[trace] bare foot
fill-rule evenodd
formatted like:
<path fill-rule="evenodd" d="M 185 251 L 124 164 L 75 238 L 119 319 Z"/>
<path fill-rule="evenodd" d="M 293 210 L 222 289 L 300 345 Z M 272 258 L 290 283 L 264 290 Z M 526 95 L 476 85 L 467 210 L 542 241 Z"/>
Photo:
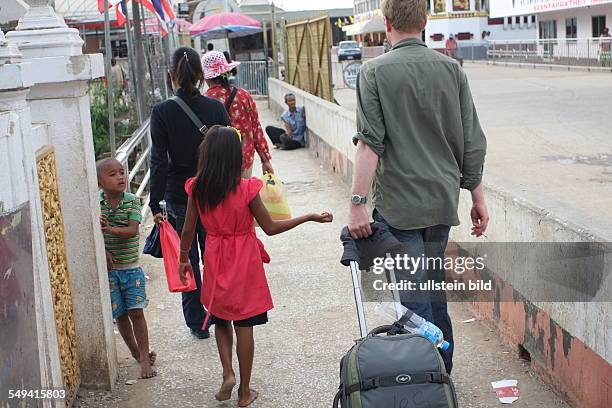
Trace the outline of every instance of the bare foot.
<path fill-rule="evenodd" d="M 255 390 L 251 389 L 250 388 L 248 395 L 239 395 L 239 399 L 238 404 L 239 407 L 246 407 L 253 403 L 258 397 L 259 395 Z"/>
<path fill-rule="evenodd" d="M 236 385 L 236 381 L 235 376 L 231 375 L 226 380 L 225 378 L 220 388 L 219 392 L 215 396 L 216 401 L 225 401 L 230 400 L 233 389 Z"/>
<path fill-rule="evenodd" d="M 150 364 L 153 365 L 154 365 L 157 356 L 155 351 L 151 351 L 149 354 Z"/>
<path fill-rule="evenodd" d="M 157 357 L 156 352 L 152 351 L 149 354 L 150 365 L 154 365 L 156 358 Z M 132 355 L 134 359 L 138 362 L 140 362 L 140 355 L 137 353 L 132 352 Z"/>
<path fill-rule="evenodd" d="M 153 369 L 149 361 L 145 361 L 145 362 L 140 363 L 141 367 L 141 378 L 146 379 L 154 377 L 158 374 L 157 373 L 155 369 Z"/>

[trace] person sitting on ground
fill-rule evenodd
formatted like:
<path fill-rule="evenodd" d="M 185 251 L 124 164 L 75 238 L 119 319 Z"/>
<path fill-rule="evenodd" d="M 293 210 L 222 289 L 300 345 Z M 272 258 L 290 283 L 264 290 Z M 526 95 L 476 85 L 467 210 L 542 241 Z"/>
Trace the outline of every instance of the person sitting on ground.
<path fill-rule="evenodd" d="M 305 113 L 305 108 L 296 106 L 296 96 L 290 93 L 285 95 L 285 102 L 289 108 L 281 116 L 285 129 L 273 126 L 266 127 L 266 133 L 276 148 L 284 150 L 291 150 L 303 147 L 305 146 L 306 118 Z"/>
<path fill-rule="evenodd" d="M 232 72 L 241 63 L 237 62 L 228 63 L 224 54 L 218 51 L 211 51 L 203 56 L 202 61 L 205 81 L 209 88 L 206 92 L 206 96 L 213 98 L 224 104 L 233 126 L 239 130 L 243 137 L 243 176 L 249 178 L 252 174 L 252 169 L 254 161 L 254 154 L 256 150 L 261 160 L 263 173 L 275 173 L 270 162 L 271 158 L 267 142 L 264 136 L 260 122 L 256 103 L 251 95 L 247 90 L 231 86 L 229 82 Z"/>
<path fill-rule="evenodd" d="M 223 370 L 223 380 L 219 391 L 214 397 L 219 401 L 229 400 L 236 383 L 232 362 L 233 335 L 232 324 L 237 337 L 237 353 L 240 371 L 240 385 L 238 391 L 238 407 L 247 407 L 258 397 L 258 393 L 250 388 L 250 383 L 254 354 L 253 326 L 265 324 L 268 320 L 267 312 L 274 307 L 262 262 L 269 262 L 269 257 L 256 235 L 253 217 L 267 235 L 274 235 L 290 230 L 305 222 L 329 223 L 334 219 L 331 213 L 310 214 L 287 220 L 277 221 L 272 219 L 259 194 L 264 182 L 255 177 L 243 179 L 241 173 L 243 148 L 238 131 L 232 127 L 214 126 L 208 132 L 199 150 L 199 160 L 197 176 L 186 181 L 185 189 L 188 195 L 187 214 L 181 238 L 179 271 L 181 280 L 187 282 L 186 273 L 194 274 L 187 255 L 196 230 L 197 220 L 200 219 L 208 233 L 206 241 L 206 256 L 204 260 L 202 302 L 210 313 L 212 323 L 216 325 L 215 334 L 219 354 Z"/>
<path fill-rule="evenodd" d="M 146 279 L 143 270 L 139 265 L 139 225 L 142 221 L 140 198 L 125 191 L 126 177 L 124 166 L 114 158 L 105 158 L 97 162 L 97 175 L 100 188 L 101 224 L 104 238 L 113 317 L 116 321 L 118 329 L 132 355 L 140 364 L 142 378 L 150 378 L 158 375 L 152 366 L 155 362 L 156 354 L 149 350 L 149 344 L 147 324 L 143 310 L 148 304 L 145 288 Z"/>

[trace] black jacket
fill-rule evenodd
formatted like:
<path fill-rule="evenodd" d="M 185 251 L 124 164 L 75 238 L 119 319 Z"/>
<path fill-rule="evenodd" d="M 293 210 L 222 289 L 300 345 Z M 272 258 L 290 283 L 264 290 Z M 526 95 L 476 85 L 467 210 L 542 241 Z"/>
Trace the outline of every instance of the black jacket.
<path fill-rule="evenodd" d="M 389 253 L 402 250 L 402 243 L 396 239 L 385 224 L 380 222 L 374 222 L 370 224 L 373 233 L 370 237 L 354 240 L 350 234 L 347 225 L 342 229 L 340 237 L 344 247 L 341 262 L 344 266 L 349 266 L 351 261 L 358 261 L 360 269 L 364 270 L 372 266 L 375 258 L 381 257 L 383 258 Z"/>
<path fill-rule="evenodd" d="M 171 100 L 167 100 L 157 104 L 152 110 L 150 127 L 152 140 L 150 186 L 150 207 L 153 214 L 160 213 L 159 202 L 163 199 L 176 204 L 186 204 L 187 198 L 184 186 L 187 179 L 195 176 L 197 169 L 198 148 L 203 138 L 196 126 L 183 111 L 177 103 Z M 219 101 L 199 94 L 189 97 L 181 90 L 175 94 L 184 100 L 187 104 L 204 124 L 209 127 L 216 125 L 230 125 L 230 120 L 225 108 Z"/>

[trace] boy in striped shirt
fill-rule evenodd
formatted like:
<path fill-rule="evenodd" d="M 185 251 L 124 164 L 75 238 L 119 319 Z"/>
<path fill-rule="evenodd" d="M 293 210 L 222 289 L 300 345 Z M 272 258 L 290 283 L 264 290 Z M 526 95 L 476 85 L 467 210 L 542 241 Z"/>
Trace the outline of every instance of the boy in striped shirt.
<path fill-rule="evenodd" d="M 124 167 L 119 161 L 113 158 L 98 160 L 97 167 L 98 182 L 100 187 L 101 224 L 104 237 L 113 317 L 116 321 L 118 329 L 132 355 L 140 363 L 142 379 L 154 377 L 156 373 L 152 366 L 156 357 L 155 353 L 149 351 L 148 330 L 143 310 L 148 304 L 145 288 L 145 275 L 139 264 L 139 225 L 142 221 L 140 198 L 126 191 L 126 179 Z"/>

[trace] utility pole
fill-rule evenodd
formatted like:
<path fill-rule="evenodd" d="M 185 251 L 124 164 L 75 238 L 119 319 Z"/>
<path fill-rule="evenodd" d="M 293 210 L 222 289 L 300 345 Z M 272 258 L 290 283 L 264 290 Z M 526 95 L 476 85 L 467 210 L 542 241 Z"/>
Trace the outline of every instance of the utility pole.
<path fill-rule="evenodd" d="M 264 20 L 262 23 L 263 40 L 264 46 L 264 52 L 266 65 L 266 69 L 268 66 L 268 52 L 269 46 L 268 48 L 267 28 L 267 22 Z"/>
<path fill-rule="evenodd" d="M 135 70 L 135 80 L 137 84 L 137 91 L 139 95 L 137 99 L 139 104 L 139 110 L 141 111 L 143 119 L 147 114 L 147 108 L 148 102 L 145 77 L 145 69 L 144 52 L 142 40 L 142 31 L 141 27 L 142 21 L 139 5 L 137 1 L 132 1 L 133 26 L 134 36 L 133 46 L 135 51 L 136 62 L 134 72 Z"/>
<path fill-rule="evenodd" d="M 144 118 L 141 96 L 139 93 L 139 79 L 137 73 L 137 64 L 135 56 L 135 49 L 132 37 L 131 26 L 129 14 L 129 11 L 126 7 L 126 16 L 125 29 L 128 48 L 128 60 L 130 72 L 131 85 L 134 91 L 137 115 L 138 122 L 139 126 L 143 122 Z"/>
<path fill-rule="evenodd" d="M 272 44 L 273 61 L 272 78 L 278 78 L 278 72 L 279 68 L 277 36 L 277 26 L 275 5 L 273 0 L 271 3 L 271 20 L 272 30 L 271 34 L 272 34 L 271 38 Z"/>
<path fill-rule="evenodd" d="M 151 97 L 155 99 L 155 84 L 152 67 L 151 60 L 151 40 L 147 32 L 145 17 L 144 19 L 145 14 L 143 2 L 141 1 L 139 5 L 140 7 L 140 11 L 142 18 L 142 22 L 144 30 L 145 41 L 146 51 L 144 54 L 149 74 L 151 90 Z"/>
<path fill-rule="evenodd" d="M 109 2 L 108 0 L 104 0 L 104 27 L 105 49 L 106 55 L 105 62 L 107 85 L 108 118 L 109 124 L 109 131 L 111 155 L 115 158 L 116 150 L 115 130 L 114 123 L 114 108 L 113 85 L 111 69 L 112 49 L 110 38 Z"/>

